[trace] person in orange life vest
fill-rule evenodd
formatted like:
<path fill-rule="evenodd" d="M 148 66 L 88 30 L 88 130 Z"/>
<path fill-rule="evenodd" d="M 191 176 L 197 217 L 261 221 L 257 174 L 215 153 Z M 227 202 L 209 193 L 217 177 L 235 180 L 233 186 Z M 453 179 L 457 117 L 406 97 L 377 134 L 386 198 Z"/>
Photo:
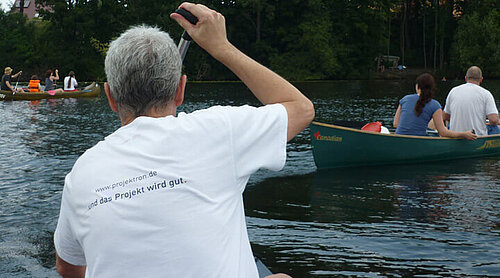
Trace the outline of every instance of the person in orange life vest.
<path fill-rule="evenodd" d="M 37 75 L 32 75 L 34 76 L 31 76 L 28 87 L 29 91 L 29 92 L 34 93 L 38 93 L 42 91 L 40 84 L 40 81 Z"/>

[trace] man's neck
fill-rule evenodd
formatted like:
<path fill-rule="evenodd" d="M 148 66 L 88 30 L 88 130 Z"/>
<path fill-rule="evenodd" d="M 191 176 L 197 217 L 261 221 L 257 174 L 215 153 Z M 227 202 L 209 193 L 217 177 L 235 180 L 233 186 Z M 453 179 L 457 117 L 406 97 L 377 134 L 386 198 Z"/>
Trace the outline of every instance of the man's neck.
<path fill-rule="evenodd" d="M 166 109 L 158 110 L 154 108 L 149 109 L 144 115 L 139 115 L 141 116 L 155 118 L 160 118 L 170 116 L 176 116 L 176 107 L 170 105 L 166 107 L 164 108 Z M 129 114 L 124 116 L 120 116 L 121 124 L 123 126 L 127 125 L 134 121 L 137 117 Z"/>
<path fill-rule="evenodd" d="M 482 82 L 471 80 L 467 80 L 467 83 L 469 83 L 480 86 L 480 83 Z"/>

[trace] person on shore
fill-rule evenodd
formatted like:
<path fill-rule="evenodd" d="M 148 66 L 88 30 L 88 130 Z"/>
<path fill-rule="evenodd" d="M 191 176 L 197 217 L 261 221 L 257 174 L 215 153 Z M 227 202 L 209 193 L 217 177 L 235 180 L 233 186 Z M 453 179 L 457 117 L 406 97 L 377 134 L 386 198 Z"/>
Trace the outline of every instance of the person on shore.
<path fill-rule="evenodd" d="M 64 79 L 64 91 L 77 91 L 76 87 L 79 86 L 75 77 L 75 73 L 72 71 L 70 71 L 66 77 Z"/>
<path fill-rule="evenodd" d="M 177 115 L 177 109 L 183 102 L 187 77 L 181 74 L 182 63 L 178 49 L 168 34 L 156 28 L 142 26 L 130 28 L 111 43 L 105 59 L 105 70 L 108 82 L 104 87 L 111 109 L 119 115 L 122 127 L 88 150 L 78 159 L 65 180 L 58 223 L 54 235 L 57 271 L 65 277 L 133 277 L 259 277 L 248 237 L 242 195 L 251 174 L 262 168 L 278 171 L 285 165 L 287 142 L 307 127 L 314 117 L 313 103 L 290 83 L 244 54 L 227 40 L 224 16 L 200 4 L 184 3 L 180 5 L 200 20 L 194 26 L 177 13 L 169 15 L 182 26 L 197 44 L 237 75 L 264 106 L 259 107 L 243 106 L 215 106 L 188 114 L 182 112 Z M 279 273 L 273 277 L 290 277 Z"/>
<path fill-rule="evenodd" d="M 12 86 L 11 81 L 14 78 L 18 78 L 19 75 L 22 74 L 22 70 L 17 73 L 11 76 L 13 69 L 9 67 L 6 67 L 4 70 L 4 75 L 2 76 L 1 85 L 1 90 L 5 90 L 15 92 L 23 92 L 23 89 L 21 88 L 14 88 L 14 86 Z"/>
<path fill-rule="evenodd" d="M 436 88 L 434 77 L 427 73 L 423 73 L 416 80 L 416 87 L 415 85 L 416 94 L 407 95 L 400 100 L 394 119 L 393 124 L 396 129 L 396 134 L 422 136 L 427 136 L 427 128 L 431 119 L 440 136 L 455 138 L 462 138 L 470 140 L 478 138 L 471 130 L 464 132 L 454 132 L 447 129 L 444 125 L 441 106 L 438 101 L 433 99 Z"/>
<path fill-rule="evenodd" d="M 45 91 L 51 91 L 56 89 L 55 83 L 58 79 L 59 81 L 58 69 L 56 69 L 54 73 L 50 69 L 46 71 L 45 87 Z"/>
<path fill-rule="evenodd" d="M 443 115 L 443 119 L 449 122 L 449 126 L 450 130 L 457 131 L 474 130 L 477 135 L 482 136 L 498 133 L 499 115 L 493 95 L 487 90 L 480 86 L 483 80 L 482 72 L 480 68 L 476 66 L 472 66 L 467 71 L 465 78 L 466 83 L 456 87 L 452 88 L 447 97 Z M 487 118 L 492 132 L 488 132 L 488 128 L 486 122 Z"/>

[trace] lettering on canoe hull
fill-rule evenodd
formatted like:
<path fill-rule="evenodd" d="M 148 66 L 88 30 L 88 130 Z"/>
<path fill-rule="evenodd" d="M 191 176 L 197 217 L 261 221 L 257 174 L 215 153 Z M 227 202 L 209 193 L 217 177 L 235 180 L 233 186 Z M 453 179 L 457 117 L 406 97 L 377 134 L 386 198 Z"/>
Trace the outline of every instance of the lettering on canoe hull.
<path fill-rule="evenodd" d="M 500 147 L 500 139 L 495 139 L 497 140 L 489 140 L 485 141 L 483 145 L 477 148 L 477 150 L 487 149 L 491 149 Z"/>
<path fill-rule="evenodd" d="M 314 134 L 315 139 L 319 141 L 327 141 L 338 142 L 342 142 L 342 137 L 334 136 L 322 136 L 319 131 Z"/>
<path fill-rule="evenodd" d="M 4 94 L 0 94 L 0 99 L 2 99 L 6 98 L 6 95 Z"/>

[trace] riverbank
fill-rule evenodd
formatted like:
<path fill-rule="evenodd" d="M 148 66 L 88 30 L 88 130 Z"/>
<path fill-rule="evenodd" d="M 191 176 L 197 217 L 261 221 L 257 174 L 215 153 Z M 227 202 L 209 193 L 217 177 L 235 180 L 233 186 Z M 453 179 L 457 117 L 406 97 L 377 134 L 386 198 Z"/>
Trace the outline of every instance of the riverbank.
<path fill-rule="evenodd" d="M 415 80 L 417 76 L 421 74 L 421 73 L 428 72 L 432 73 L 431 69 L 420 68 L 416 67 L 408 67 L 403 70 L 395 69 L 387 69 L 383 72 L 377 72 L 373 73 L 373 79 L 380 80 L 398 80 L 400 79 Z M 444 77 L 433 74 L 437 80 L 440 80 Z"/>

